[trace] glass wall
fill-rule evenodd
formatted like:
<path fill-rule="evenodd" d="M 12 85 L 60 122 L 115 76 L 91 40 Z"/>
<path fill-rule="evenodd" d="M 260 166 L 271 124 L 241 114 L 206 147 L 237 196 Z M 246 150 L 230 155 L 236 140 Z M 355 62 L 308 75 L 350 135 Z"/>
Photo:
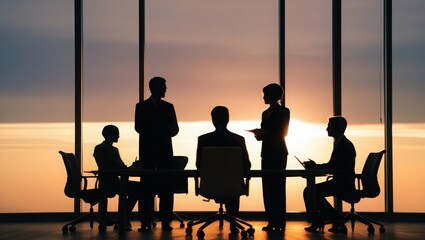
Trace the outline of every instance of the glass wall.
<path fill-rule="evenodd" d="M 138 0 L 129 1 L 97 0 L 83 1 L 83 16 L 84 24 L 83 28 L 84 68 L 83 101 L 83 155 L 83 171 L 97 170 L 97 166 L 93 155 L 94 147 L 101 143 L 104 139 L 101 133 L 104 126 L 111 124 L 116 125 L 120 131 L 120 137 L 118 143 L 114 144 L 119 150 L 123 160 L 129 167 L 138 155 L 138 136 L 134 129 L 133 121 L 135 105 L 138 101 L 139 68 L 138 11 Z M 112 198 L 108 206 L 112 211 L 117 209 L 117 198 Z"/>
<path fill-rule="evenodd" d="M 393 97 L 394 125 L 393 132 L 394 136 L 393 140 L 394 146 L 394 211 L 399 212 L 425 212 L 425 203 L 421 200 L 425 194 L 425 189 L 423 185 L 425 178 L 423 171 L 425 167 L 425 113 L 423 106 L 425 102 L 425 80 L 424 82 L 425 70 L 423 67 L 425 64 L 425 30 L 419 26 L 425 25 L 425 18 L 423 14 L 425 10 L 425 2 L 418 0 L 409 1 L 409 5 L 401 0 L 393 0 L 393 7 L 393 88 Z"/>
<path fill-rule="evenodd" d="M 58 150 L 73 152 L 74 148 L 74 70 L 73 1 L 42 0 L 33 5 L 31 1 L 2 1 L 0 11 L 0 147 L 0 191 L 2 195 L 0 202 L 0 213 L 19 212 L 60 212 L 73 210 L 73 201 L 65 196 L 63 191 L 66 180 L 66 171 Z"/>
<path fill-rule="evenodd" d="M 245 137 L 253 169 L 260 169 L 260 143 L 244 130 L 259 126 L 261 114 L 267 107 L 263 102 L 261 90 L 266 84 L 278 81 L 278 1 L 235 0 L 231 1 L 162 0 L 146 0 L 146 66 L 145 98 L 150 95 L 147 85 L 149 79 L 158 75 L 166 78 L 168 89 L 165 100 L 174 103 L 181 131 L 173 140 L 175 155 L 189 156 L 188 169 L 194 169 L 197 136 L 213 130 L 209 112 L 215 105 L 226 105 L 230 111 L 230 130 Z M 0 200 L 0 212 L 73 212 L 73 201 L 62 193 L 66 180 L 66 172 L 58 151 L 74 152 L 74 10 L 73 1 L 60 2 L 51 0 L 25 1 L 4 0 L 0 12 L 0 149 L 0 191 L 8 195 Z M 120 129 L 120 140 L 116 145 L 120 150 L 123 159 L 129 166 L 137 156 L 138 135 L 133 129 L 134 109 L 138 99 L 138 1 L 91 0 L 84 3 L 83 171 L 97 169 L 92 155 L 94 146 L 102 141 L 101 130 L 107 124 L 116 124 Z M 332 150 L 332 138 L 327 137 L 326 126 L 328 117 L 332 116 L 332 56 L 331 1 L 286 0 L 286 104 L 291 110 L 291 123 L 287 139 L 289 150 L 288 169 L 300 169 L 293 155 L 305 159 L 310 158 L 320 163 L 327 162 Z M 425 114 L 422 110 L 425 87 L 423 77 L 425 31 L 418 27 L 424 22 L 425 3 L 420 0 L 403 1 L 394 0 L 394 58 L 393 62 L 394 110 L 394 211 L 399 212 L 425 212 L 425 206 L 420 200 L 425 193 L 422 188 L 425 151 Z M 357 151 L 356 172 L 360 171 L 369 152 L 384 149 L 382 74 L 382 1 L 343 1 L 343 115 L 350 121 L 346 134 L 355 144 Z M 193 194 L 193 183 L 190 179 L 189 194 L 176 195 L 175 210 L 216 210 L 215 203 L 206 203 Z M 304 211 L 302 196 L 305 179 L 292 178 L 287 181 L 288 211 Z M 252 179 L 250 196 L 241 199 L 241 211 L 263 211 L 260 179 Z M 379 197 L 361 203 L 358 208 L 363 211 L 384 211 L 383 163 L 379 173 L 382 192 Z M 110 204 L 110 210 L 117 210 L 116 197 Z"/>
<path fill-rule="evenodd" d="M 342 102 L 342 114 L 347 118 L 348 126 L 346 133 L 347 137 L 352 141 L 356 148 L 357 155 L 356 160 L 356 172 L 360 173 L 367 157 L 370 152 L 378 152 L 385 149 L 384 139 L 383 84 L 383 7 L 381 1 L 344 1 L 342 13 Z M 384 158 L 382 160 L 379 170 L 378 178 L 382 191 L 377 198 L 361 201 L 356 209 L 362 211 L 384 211 Z M 348 210 L 349 206 L 343 208 Z"/>
<path fill-rule="evenodd" d="M 332 102 L 332 19 L 331 11 L 332 7 L 331 1 L 313 1 L 304 0 L 300 1 L 286 1 L 286 105 L 291 111 L 291 120 L 287 140 L 289 153 L 287 169 L 298 169 L 302 168 L 293 155 L 305 160 L 309 158 L 314 160 L 318 163 L 324 163 L 328 161 L 333 146 L 332 138 L 327 137 L 326 128 L 327 122 L 333 111 Z M 305 211 L 302 194 L 306 183 L 304 178 L 288 178 L 287 183 L 287 211 Z M 318 178 L 318 182 L 326 180 Z"/>
<path fill-rule="evenodd" d="M 244 130 L 258 127 L 262 112 L 266 107 L 263 102 L 261 90 L 267 83 L 278 82 L 278 12 L 277 1 L 249 1 L 243 0 L 229 1 L 221 0 L 217 1 L 175 0 L 159 1 L 146 1 L 146 98 L 150 95 L 147 85 L 152 76 L 164 76 L 167 80 L 167 91 L 165 100 L 174 103 L 181 132 L 173 139 L 174 155 L 184 155 L 189 157 L 188 169 L 195 169 L 195 155 L 198 136 L 213 130 L 210 114 L 213 107 L 220 105 L 228 107 L 230 114 L 229 130 L 241 135 L 245 135 L 253 168 L 260 169 L 259 142 Z M 177 210 L 217 210 L 215 203 L 206 203 L 194 195 L 193 181 L 189 180 L 189 195 L 176 195 L 175 206 Z M 242 198 L 241 210 L 262 210 L 260 182 L 255 178 L 251 183 L 250 198 Z"/>

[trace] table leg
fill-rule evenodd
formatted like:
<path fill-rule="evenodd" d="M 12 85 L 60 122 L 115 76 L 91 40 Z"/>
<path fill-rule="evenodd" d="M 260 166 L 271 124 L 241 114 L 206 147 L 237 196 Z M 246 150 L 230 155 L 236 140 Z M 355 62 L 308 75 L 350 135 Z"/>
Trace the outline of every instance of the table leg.
<path fill-rule="evenodd" d="M 336 212 L 342 213 L 343 209 L 342 208 L 342 200 L 339 198 L 338 197 L 334 197 L 334 208 L 338 211 Z"/>
<path fill-rule="evenodd" d="M 283 189 L 283 202 L 284 200 L 283 207 L 283 214 L 284 214 L 283 219 L 284 223 L 283 221 L 284 226 L 282 226 L 284 230 L 286 227 L 287 216 L 286 201 L 287 203 L 286 198 L 286 176 L 283 176 L 284 180 L 283 187 L 284 191 Z"/>
<path fill-rule="evenodd" d="M 122 232 L 126 231 L 127 208 L 127 196 L 129 180 L 129 176 L 124 176 L 123 174 L 120 179 L 119 196 L 118 215 L 118 221 L 119 231 Z"/>

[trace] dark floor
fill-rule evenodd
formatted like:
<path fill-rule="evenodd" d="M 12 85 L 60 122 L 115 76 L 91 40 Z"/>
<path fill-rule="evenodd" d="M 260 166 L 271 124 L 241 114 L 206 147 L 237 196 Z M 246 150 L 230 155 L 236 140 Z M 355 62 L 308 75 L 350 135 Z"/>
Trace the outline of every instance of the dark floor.
<path fill-rule="evenodd" d="M 140 233 L 136 230 L 139 226 L 137 222 L 132 222 L 134 229 L 133 231 L 120 234 L 110 226 L 105 233 L 99 233 L 97 229 L 98 224 L 96 222 L 92 230 L 88 223 L 78 224 L 76 232 L 64 234 L 61 232 L 63 222 L 53 222 L 33 223 L 29 222 L 21 223 L 0 223 L 0 239 L 20 240 L 25 239 L 43 240 L 48 239 L 68 239 L 72 240 L 87 239 L 94 239 L 98 240 L 109 239 L 124 239 L 128 240 L 137 239 L 159 239 L 163 240 L 174 239 L 198 239 L 196 235 L 197 225 L 193 229 L 192 238 L 186 236 L 185 229 L 179 227 L 179 222 L 173 221 L 172 226 L 175 228 L 170 232 L 162 232 L 160 224 L 152 231 L 148 233 Z M 397 239 L 416 240 L 425 239 L 425 223 L 421 222 L 384 222 L 385 228 L 385 233 L 380 234 L 377 227 L 374 235 L 367 234 L 367 228 L 358 222 L 354 232 L 349 229 L 348 234 L 346 235 L 327 232 L 327 226 L 324 233 L 310 233 L 305 231 L 304 228 L 307 224 L 305 221 L 293 221 L 288 221 L 285 233 L 277 233 L 269 234 L 260 230 L 266 223 L 263 221 L 249 221 L 254 226 L 255 232 L 254 237 L 249 239 L 286 239 L 290 240 L 321 239 L 371 239 L 375 240 L 386 239 Z M 214 223 L 205 229 L 205 240 L 224 239 L 241 239 L 241 235 L 229 235 L 229 226 L 225 222 L 224 229 L 219 230 L 218 223 Z"/>

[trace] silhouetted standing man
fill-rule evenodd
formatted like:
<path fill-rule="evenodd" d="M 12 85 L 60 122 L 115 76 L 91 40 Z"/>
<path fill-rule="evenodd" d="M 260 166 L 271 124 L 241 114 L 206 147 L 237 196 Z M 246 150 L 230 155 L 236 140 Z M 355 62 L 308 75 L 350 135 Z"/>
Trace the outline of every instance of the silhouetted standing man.
<path fill-rule="evenodd" d="M 241 136 L 231 132 L 227 129 L 227 125 L 229 121 L 229 113 L 227 108 L 223 106 L 218 106 L 213 109 L 211 113 L 213 125 L 215 126 L 216 130 L 212 132 L 199 136 L 198 141 L 196 163 L 197 170 L 201 168 L 201 156 L 203 147 L 212 146 L 229 146 L 229 147 L 233 146 L 240 147 L 242 151 L 242 158 L 244 171 L 248 171 L 250 169 L 251 165 L 246 147 L 244 138 Z M 230 215 L 237 216 L 239 209 L 240 200 L 239 197 L 234 198 L 225 200 L 225 206 L 226 210 Z M 236 226 L 231 225 L 230 227 L 231 233 L 238 233 L 238 230 Z"/>
<path fill-rule="evenodd" d="M 179 130 L 176 114 L 172 104 L 161 99 L 165 96 L 166 89 L 166 80 L 161 77 L 155 77 L 150 80 L 149 85 L 151 96 L 147 99 L 137 104 L 135 114 L 135 129 L 139 134 L 139 147 L 141 164 L 143 169 L 151 169 L 155 170 L 166 169 L 171 169 L 173 165 L 172 160 L 173 154 L 172 141 L 172 137 L 176 136 Z M 162 226 L 162 230 L 169 231 L 173 228 L 169 225 L 172 216 L 173 202 L 173 193 L 170 182 L 170 178 L 165 176 L 159 177 L 143 177 L 142 212 L 142 226 L 138 231 L 150 231 L 153 218 L 154 208 L 154 198 L 156 191 L 160 199 L 160 204 L 159 209 Z"/>

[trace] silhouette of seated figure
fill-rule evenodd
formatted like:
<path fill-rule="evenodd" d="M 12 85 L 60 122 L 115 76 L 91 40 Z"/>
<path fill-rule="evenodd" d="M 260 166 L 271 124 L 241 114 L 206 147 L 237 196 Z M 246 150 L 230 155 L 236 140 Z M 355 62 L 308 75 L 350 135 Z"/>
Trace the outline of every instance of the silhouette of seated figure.
<path fill-rule="evenodd" d="M 305 228 L 305 230 L 310 232 L 323 231 L 325 222 L 330 221 L 332 222 L 332 227 L 328 230 L 331 232 L 347 233 L 347 230 L 344 224 L 342 215 L 326 200 L 326 197 L 332 196 L 342 198 L 342 197 L 351 195 L 355 190 L 355 161 L 356 153 L 355 148 L 351 141 L 344 135 L 347 125 L 346 119 L 340 116 L 330 117 L 327 128 L 328 136 L 334 138 L 334 146 L 329 162 L 322 164 L 317 164 L 313 161 L 309 161 L 305 168 L 327 169 L 336 170 L 336 171 L 331 180 L 316 184 L 315 189 L 315 199 L 310 199 L 312 188 L 306 187 L 304 190 L 304 199 L 308 217 L 310 222 L 312 223 L 311 226 Z M 317 207 L 315 211 L 314 210 L 313 204 L 315 200 Z"/>
<path fill-rule="evenodd" d="M 128 168 L 121 158 L 118 148 L 114 147 L 112 144 L 118 142 L 119 136 L 119 129 L 113 125 L 108 125 L 103 128 L 102 133 L 105 140 L 94 148 L 94 155 L 99 171 L 99 187 L 102 193 L 102 197 L 99 203 L 99 216 L 100 220 L 99 231 L 106 231 L 107 197 L 111 198 L 118 194 L 120 182 L 119 178 L 116 174 L 102 171 L 107 170 L 115 170 Z M 127 216 L 129 217 L 135 205 L 140 198 L 141 193 L 140 182 L 129 181 L 128 189 L 127 208 Z M 131 225 L 129 220 L 127 220 L 126 230 L 131 231 Z M 141 204 L 139 200 L 139 210 Z"/>
<path fill-rule="evenodd" d="M 199 171 L 201 164 L 202 149 L 205 147 L 213 147 L 224 146 L 231 147 L 233 146 L 240 147 L 242 150 L 243 165 L 244 171 L 248 171 L 250 169 L 251 165 L 246 147 L 244 138 L 241 136 L 231 132 L 227 129 L 227 125 L 229 121 L 229 112 L 227 108 L 223 106 L 217 106 L 213 108 L 211 113 L 213 125 L 215 126 L 215 131 L 202 135 L 198 137 L 198 144 L 197 149 L 196 166 Z M 234 197 L 236 198 L 229 199 L 224 202 L 227 213 L 233 216 L 237 216 L 239 209 L 239 205 L 240 201 L 239 197 Z M 238 232 L 238 230 L 235 226 L 231 225 L 230 227 L 232 233 Z"/>

